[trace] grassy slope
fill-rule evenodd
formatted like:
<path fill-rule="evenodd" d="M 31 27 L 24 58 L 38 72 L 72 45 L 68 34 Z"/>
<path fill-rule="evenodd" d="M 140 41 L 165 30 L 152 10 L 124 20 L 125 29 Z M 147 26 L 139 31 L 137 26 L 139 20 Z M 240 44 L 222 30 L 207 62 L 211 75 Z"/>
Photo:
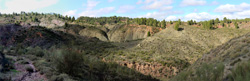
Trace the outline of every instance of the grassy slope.
<path fill-rule="evenodd" d="M 212 50 L 206 54 L 194 64 L 190 67 L 179 74 L 179 75 L 172 79 L 174 81 L 184 81 L 188 80 L 193 81 L 201 81 L 199 80 L 208 81 L 220 81 L 224 80 L 229 81 L 249 81 L 250 79 L 250 53 L 249 51 L 250 47 L 250 35 L 249 33 L 245 35 L 240 37 L 235 38 L 224 44 Z"/>
<path fill-rule="evenodd" d="M 130 49 L 121 50 L 110 54 L 104 57 L 105 59 L 109 60 L 122 61 L 126 61 L 142 63 L 161 63 L 164 67 L 165 65 L 170 66 L 175 66 L 179 68 L 180 70 L 186 67 L 190 64 L 192 64 L 205 53 L 209 51 L 213 48 L 222 44 L 235 37 L 245 34 L 250 31 L 243 29 L 245 30 L 237 29 L 223 28 L 212 30 L 205 30 L 205 29 L 188 26 L 180 26 L 185 29 L 181 31 L 177 31 L 171 28 L 168 28 L 157 33 L 153 36 L 147 38 L 141 42 L 135 47 Z M 162 74 L 168 74 L 166 73 L 168 72 L 164 73 Z M 162 69 L 157 69 L 160 70 Z"/>
<path fill-rule="evenodd" d="M 224 28 L 213 30 L 207 30 L 199 28 L 193 27 L 184 27 L 184 30 L 180 31 L 175 31 L 174 29 L 170 28 L 165 29 L 151 37 L 146 38 L 146 39 L 139 43 L 136 47 L 129 49 L 125 49 L 125 56 L 129 57 L 131 55 L 136 54 L 137 58 L 136 59 L 138 61 L 145 61 L 145 60 L 141 58 L 148 56 L 143 52 L 145 52 L 150 55 L 150 59 L 147 60 L 160 61 L 168 61 L 168 60 L 164 58 L 176 58 L 185 59 L 189 62 L 192 63 L 202 56 L 202 54 L 207 52 L 219 45 L 220 45 L 235 37 L 246 34 L 249 30 L 234 29 Z M 135 59 L 136 58 L 133 58 L 129 60 Z M 119 57 L 118 55 L 118 59 L 119 61 Z"/>

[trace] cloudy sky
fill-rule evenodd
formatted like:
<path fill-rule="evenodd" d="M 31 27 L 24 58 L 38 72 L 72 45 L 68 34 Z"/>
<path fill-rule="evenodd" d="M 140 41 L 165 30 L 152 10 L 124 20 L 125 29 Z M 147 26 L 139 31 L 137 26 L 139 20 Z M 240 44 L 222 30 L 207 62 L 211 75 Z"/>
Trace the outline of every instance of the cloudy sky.
<path fill-rule="evenodd" d="M 135 18 L 136 17 L 141 17 L 154 18 L 160 20 L 166 19 L 167 20 L 178 20 L 176 19 L 188 20 L 193 19 L 199 21 L 206 20 L 210 19 L 227 17 L 232 19 L 250 18 L 250 0 L 0 0 L 0 13 L 9 13 L 18 12 L 18 13 L 22 11 L 29 12 L 57 13 L 65 15 L 76 16 L 74 17 L 85 16 L 97 17 L 104 16 L 123 16 Z"/>

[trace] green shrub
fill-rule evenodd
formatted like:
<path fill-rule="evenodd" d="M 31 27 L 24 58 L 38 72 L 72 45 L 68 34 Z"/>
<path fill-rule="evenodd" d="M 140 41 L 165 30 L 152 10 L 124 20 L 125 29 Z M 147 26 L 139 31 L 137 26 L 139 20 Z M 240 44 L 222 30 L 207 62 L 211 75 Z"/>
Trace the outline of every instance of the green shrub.
<path fill-rule="evenodd" d="M 224 65 L 223 63 L 211 64 L 203 63 L 202 65 L 195 68 L 191 68 L 187 69 L 184 71 L 183 71 L 173 78 L 171 81 L 222 81 L 223 77 L 224 69 Z"/>
<path fill-rule="evenodd" d="M 228 75 L 229 81 L 250 81 L 250 61 L 246 62 L 243 62 L 238 64 L 237 67 L 232 70 L 232 74 Z"/>
<path fill-rule="evenodd" d="M 81 67 L 83 63 L 84 59 L 83 61 L 83 57 L 82 54 L 78 53 L 75 51 L 69 51 L 63 50 L 62 55 L 57 58 L 56 59 L 56 67 L 58 71 L 58 72 L 62 73 L 66 73 L 72 76 L 78 76 L 80 73 Z"/>
<path fill-rule="evenodd" d="M 66 74 L 61 74 L 59 75 L 53 75 L 49 81 L 76 81 L 72 79 Z"/>
<path fill-rule="evenodd" d="M 28 50 L 26 54 L 34 55 L 39 57 L 43 57 L 44 56 L 44 52 L 42 51 L 45 51 L 41 48 L 37 46 L 38 47 L 32 48 L 33 47 L 28 47 L 27 50 Z"/>
<path fill-rule="evenodd" d="M 150 31 L 148 31 L 147 35 L 148 37 L 151 36 Z"/>

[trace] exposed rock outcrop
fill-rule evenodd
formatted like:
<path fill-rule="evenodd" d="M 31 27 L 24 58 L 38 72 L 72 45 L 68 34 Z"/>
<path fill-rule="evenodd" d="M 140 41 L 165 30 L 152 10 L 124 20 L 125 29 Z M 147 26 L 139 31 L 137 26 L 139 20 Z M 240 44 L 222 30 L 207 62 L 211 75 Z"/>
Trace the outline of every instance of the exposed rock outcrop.
<path fill-rule="evenodd" d="M 86 36 L 95 37 L 103 41 L 120 42 L 122 42 L 134 40 L 143 39 L 147 37 L 148 37 L 148 32 L 150 32 L 150 35 L 154 35 L 153 34 L 158 32 L 162 29 L 157 27 L 153 27 L 142 25 L 127 25 L 129 26 L 123 25 L 115 25 L 117 26 L 106 27 L 108 28 L 104 27 L 88 27 L 83 29 L 78 33 L 82 36 Z"/>
<path fill-rule="evenodd" d="M 161 28 L 153 27 L 151 27 L 143 25 L 130 25 L 128 26 L 118 26 L 111 29 L 108 33 L 109 40 L 113 42 L 121 42 L 134 40 L 143 39 L 147 37 L 148 37 L 148 33 L 149 31 L 152 36 L 153 34 L 158 32 L 162 29 Z"/>
<path fill-rule="evenodd" d="M 95 37 L 99 39 L 100 40 L 104 41 L 108 41 L 109 40 L 107 34 L 103 31 L 99 29 L 92 27 L 91 28 L 87 28 L 83 29 L 78 33 L 82 36 L 84 36 Z"/>
<path fill-rule="evenodd" d="M 121 61 L 123 62 L 118 62 L 120 65 L 125 66 L 129 68 L 134 69 L 145 75 L 150 75 L 154 77 L 162 78 L 164 77 L 169 78 L 178 74 L 180 71 L 178 67 L 164 65 L 157 63 L 139 63 L 133 62 Z"/>

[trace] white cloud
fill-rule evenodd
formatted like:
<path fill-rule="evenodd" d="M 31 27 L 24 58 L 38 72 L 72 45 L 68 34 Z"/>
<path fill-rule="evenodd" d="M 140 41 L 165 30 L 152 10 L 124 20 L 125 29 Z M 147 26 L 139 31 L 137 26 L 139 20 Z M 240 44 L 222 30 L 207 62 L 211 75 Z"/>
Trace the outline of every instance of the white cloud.
<path fill-rule="evenodd" d="M 243 11 L 250 10 L 250 4 L 244 3 L 243 3 L 239 5 L 230 5 L 232 4 L 221 5 L 213 11 L 217 12 L 228 13 L 242 12 L 240 11 Z"/>
<path fill-rule="evenodd" d="M 218 5 L 220 3 L 216 1 L 214 1 L 210 4 L 213 5 Z"/>
<path fill-rule="evenodd" d="M 67 15 L 70 16 L 75 16 L 77 11 L 78 10 L 72 10 L 68 11 L 62 14 L 65 16 Z"/>
<path fill-rule="evenodd" d="M 165 19 L 167 20 L 170 21 L 168 20 L 173 20 L 182 19 L 183 21 L 192 20 L 190 19 L 198 21 L 203 21 L 213 19 L 219 18 L 220 19 L 224 19 L 222 18 L 227 17 L 229 19 L 237 19 L 235 18 L 240 19 L 249 18 L 250 16 L 250 10 L 247 11 L 239 12 L 238 12 L 234 14 L 230 14 L 226 13 L 221 15 L 214 15 L 206 12 L 196 13 L 191 13 L 184 16 L 169 16 Z"/>
<path fill-rule="evenodd" d="M 94 17 L 101 16 L 103 14 L 107 14 L 114 11 L 116 9 L 113 7 L 105 7 L 107 8 L 103 8 L 96 10 L 86 10 L 79 14 L 79 16 L 87 16 Z"/>
<path fill-rule="evenodd" d="M 115 12 L 120 13 L 125 13 L 129 11 L 134 10 L 135 6 L 127 5 L 123 5 L 125 6 L 120 6 L 120 8 Z"/>
<path fill-rule="evenodd" d="M 139 1 L 135 4 L 142 4 L 144 2 L 141 0 L 137 0 Z"/>
<path fill-rule="evenodd" d="M 199 10 L 198 9 L 194 9 L 193 12 L 199 12 Z"/>
<path fill-rule="evenodd" d="M 189 20 L 193 19 L 191 20 L 201 21 L 205 20 L 214 19 L 220 16 L 214 15 L 210 15 L 210 14 L 206 12 L 202 12 L 200 13 L 194 13 L 186 14 L 188 15 L 184 16 L 184 20 Z"/>
<path fill-rule="evenodd" d="M 147 13 L 146 15 L 140 16 L 139 17 L 153 18 L 155 18 L 159 20 L 165 19 L 168 15 L 179 14 L 183 13 L 180 11 L 169 11 L 167 12 L 157 12 Z"/>
<path fill-rule="evenodd" d="M 5 4 L 6 8 L 7 9 L 4 9 L 0 10 L 0 12 L 5 13 L 20 12 L 22 11 L 29 12 L 33 10 L 35 10 L 43 8 L 48 7 L 57 3 L 59 1 L 57 0 L 8 0 L 8 2 L 7 0 Z"/>
<path fill-rule="evenodd" d="M 173 6 L 166 6 L 160 9 L 162 11 L 169 10 L 173 9 Z"/>
<path fill-rule="evenodd" d="M 241 16 L 246 16 L 250 17 L 250 10 L 246 10 L 248 11 L 244 11 L 235 13 L 236 15 Z"/>
<path fill-rule="evenodd" d="M 154 2 L 159 0 L 145 0 L 145 3 L 149 3 Z"/>
<path fill-rule="evenodd" d="M 108 2 L 113 2 L 115 0 L 108 0 Z"/>
<path fill-rule="evenodd" d="M 206 3 L 206 1 L 204 0 L 183 0 L 180 5 L 181 6 L 192 6 L 205 5 Z"/>
<path fill-rule="evenodd" d="M 182 19 L 175 16 L 169 16 L 164 20 L 171 21 L 175 21 L 179 19 Z"/>
<path fill-rule="evenodd" d="M 222 12 L 226 13 L 237 12 L 242 11 L 242 10 L 238 8 L 234 5 L 228 4 L 224 5 L 222 5 L 215 9 L 215 12 Z"/>
<path fill-rule="evenodd" d="M 144 2 L 146 5 L 142 7 L 145 9 L 159 9 L 164 8 L 164 7 L 169 5 L 173 3 L 173 0 L 147 0 Z"/>
<path fill-rule="evenodd" d="M 97 6 L 100 2 L 98 1 L 92 0 L 88 0 L 87 3 L 87 10 L 90 10 Z"/>

